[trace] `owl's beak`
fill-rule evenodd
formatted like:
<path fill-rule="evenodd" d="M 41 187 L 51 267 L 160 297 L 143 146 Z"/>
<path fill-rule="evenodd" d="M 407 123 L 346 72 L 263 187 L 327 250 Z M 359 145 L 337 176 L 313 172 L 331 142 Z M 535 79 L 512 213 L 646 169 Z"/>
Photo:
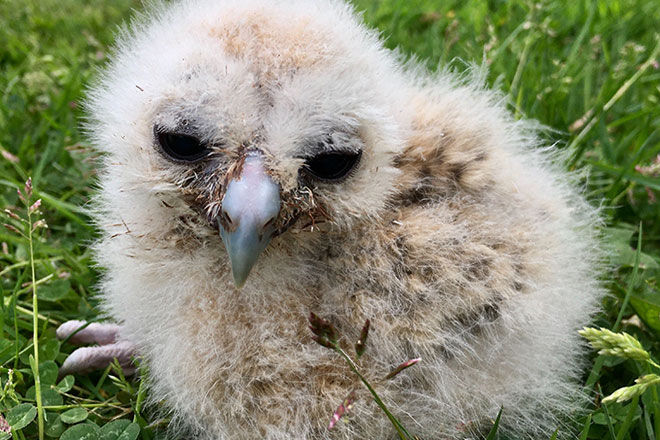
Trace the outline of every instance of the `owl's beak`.
<path fill-rule="evenodd" d="M 240 175 L 229 182 L 222 203 L 222 219 L 218 221 L 220 233 L 230 258 L 235 285 L 240 288 L 244 285 L 252 268 L 270 241 L 275 231 L 274 224 L 280 209 L 280 188 L 265 171 L 262 154 L 254 152 L 246 156 Z"/>

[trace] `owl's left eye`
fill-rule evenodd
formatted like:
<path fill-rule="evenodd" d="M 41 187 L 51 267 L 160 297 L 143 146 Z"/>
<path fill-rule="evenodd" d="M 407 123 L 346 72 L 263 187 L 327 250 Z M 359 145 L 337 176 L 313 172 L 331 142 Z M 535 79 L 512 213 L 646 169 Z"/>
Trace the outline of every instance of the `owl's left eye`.
<path fill-rule="evenodd" d="M 183 162 L 195 162 L 207 156 L 208 152 L 207 146 L 200 141 L 197 137 L 187 134 L 166 131 L 155 128 L 155 134 L 158 142 L 163 152 L 170 158 L 176 161 Z"/>
<path fill-rule="evenodd" d="M 361 151 L 356 152 L 333 152 L 320 154 L 311 158 L 307 159 L 302 169 L 304 173 L 322 182 L 335 183 L 339 183 L 346 179 L 349 175 L 358 165 L 361 157 Z"/>

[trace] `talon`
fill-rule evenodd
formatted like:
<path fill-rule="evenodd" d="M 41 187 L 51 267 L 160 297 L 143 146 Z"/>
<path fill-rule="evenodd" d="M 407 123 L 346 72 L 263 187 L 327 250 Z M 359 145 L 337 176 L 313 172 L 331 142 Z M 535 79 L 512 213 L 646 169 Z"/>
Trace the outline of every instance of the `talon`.
<path fill-rule="evenodd" d="M 98 369 L 103 369 L 112 363 L 116 357 L 125 375 L 133 375 L 136 369 L 132 362 L 132 358 L 135 353 L 135 347 L 129 342 L 125 341 L 117 342 L 121 327 L 117 324 L 107 323 L 87 323 L 86 321 L 72 320 L 64 323 L 56 330 L 56 335 L 59 340 L 67 340 L 75 345 L 88 344 L 99 344 L 94 347 L 84 347 L 74 350 L 65 361 L 59 371 L 60 377 L 75 373 L 86 373 Z"/>
<path fill-rule="evenodd" d="M 77 345 L 95 343 L 99 345 L 106 345 L 116 342 L 119 332 L 120 326 L 116 324 L 106 323 L 92 323 L 88 324 L 86 321 L 72 320 L 64 323 L 56 330 L 56 335 L 59 340 L 64 340 L 68 338 L 71 343 Z"/>
<path fill-rule="evenodd" d="M 131 343 L 125 342 L 117 343 L 94 347 L 84 347 L 76 349 L 64 362 L 59 371 L 60 376 L 64 376 L 75 373 L 86 373 L 98 369 L 106 368 L 116 358 L 123 370 L 125 375 L 131 375 L 135 373 L 136 369 L 132 362 L 132 358 L 136 349 Z"/>

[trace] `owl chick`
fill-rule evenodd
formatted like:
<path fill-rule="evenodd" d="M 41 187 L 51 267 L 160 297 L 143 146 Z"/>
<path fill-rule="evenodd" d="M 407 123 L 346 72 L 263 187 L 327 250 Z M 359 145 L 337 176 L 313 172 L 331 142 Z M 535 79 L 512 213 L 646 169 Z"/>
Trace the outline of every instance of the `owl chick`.
<path fill-rule="evenodd" d="M 379 379 L 404 360 L 421 357 L 423 361 L 388 382 L 374 382 L 378 394 L 410 432 L 424 440 L 477 437 L 503 407 L 502 430 L 526 439 L 564 429 L 581 398 L 575 379 L 580 374 L 582 349 L 575 331 L 590 319 L 601 292 L 595 274 L 599 258 L 593 231 L 598 215 L 582 198 L 550 149 L 541 149 L 532 124 L 513 120 L 498 95 L 484 89 L 478 73 L 466 79 L 447 72 L 431 73 L 384 48 L 378 34 L 362 25 L 351 7 L 338 0 L 191 0 L 154 6 L 121 36 L 112 62 L 91 92 L 89 102 L 91 139 L 104 154 L 96 216 L 103 238 L 95 245 L 99 263 L 107 269 L 102 284 L 105 311 L 121 325 L 120 340 L 134 344 L 150 372 L 151 400 L 165 402 L 178 426 L 195 439 L 392 439 L 396 431 L 337 354 L 315 343 L 306 324 L 310 311 L 329 320 L 342 336 L 339 344 L 352 344 L 366 318 L 373 322 L 368 349 L 357 365 L 366 377 Z M 355 389 L 357 399 L 348 422 L 326 429 L 333 410 Z"/>

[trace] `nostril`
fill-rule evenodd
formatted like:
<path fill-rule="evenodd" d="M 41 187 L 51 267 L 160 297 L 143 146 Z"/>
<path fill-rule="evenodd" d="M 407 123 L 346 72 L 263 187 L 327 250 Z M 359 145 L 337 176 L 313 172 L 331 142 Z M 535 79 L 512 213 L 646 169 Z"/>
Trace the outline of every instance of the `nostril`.
<path fill-rule="evenodd" d="M 222 212 L 222 216 L 225 223 L 229 226 L 234 225 L 234 223 L 232 219 L 227 212 L 223 208 Z"/>
<path fill-rule="evenodd" d="M 272 216 L 267 222 L 263 224 L 262 229 L 263 230 L 274 224 L 275 220 L 276 220 L 276 216 Z"/>

